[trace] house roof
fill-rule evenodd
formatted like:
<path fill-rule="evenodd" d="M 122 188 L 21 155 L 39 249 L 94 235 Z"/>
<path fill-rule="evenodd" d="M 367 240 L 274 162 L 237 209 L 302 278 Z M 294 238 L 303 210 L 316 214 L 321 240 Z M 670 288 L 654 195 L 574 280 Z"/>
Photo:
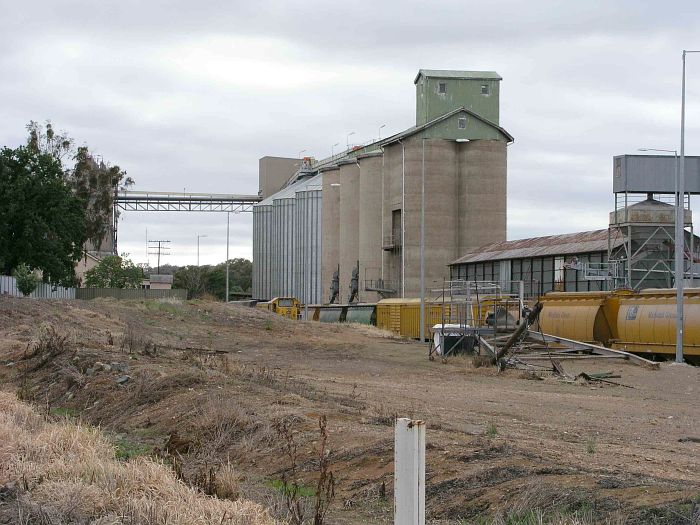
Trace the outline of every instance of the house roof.
<path fill-rule="evenodd" d="M 471 251 L 450 264 L 454 265 L 478 262 L 547 256 L 599 252 L 608 250 L 608 230 L 604 229 L 566 234 L 530 238 L 494 243 L 482 246 Z M 622 242 L 621 238 L 613 241 L 613 247 L 618 247 Z"/>
<path fill-rule="evenodd" d="M 459 107 L 436 118 L 424 124 L 417 126 L 413 126 L 399 133 L 377 142 L 377 146 L 383 146 L 397 141 L 420 132 L 450 118 L 459 113 L 465 113 L 498 130 L 504 135 L 509 143 L 514 142 L 514 137 L 508 133 L 505 129 L 465 107 Z"/>
<path fill-rule="evenodd" d="M 472 71 L 440 70 L 420 69 L 414 81 L 416 84 L 421 76 L 425 77 L 462 79 L 483 80 L 502 80 L 502 77 L 497 73 L 493 71 Z"/>

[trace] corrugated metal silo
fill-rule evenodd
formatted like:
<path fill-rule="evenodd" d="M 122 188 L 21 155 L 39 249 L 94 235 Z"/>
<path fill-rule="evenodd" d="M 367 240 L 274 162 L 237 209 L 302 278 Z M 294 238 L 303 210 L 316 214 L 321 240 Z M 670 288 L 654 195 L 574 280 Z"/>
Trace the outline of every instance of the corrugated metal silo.
<path fill-rule="evenodd" d="M 272 257 L 272 296 L 292 296 L 294 292 L 294 224 L 296 200 L 286 191 L 273 199 L 273 213 L 274 231 Z"/>
<path fill-rule="evenodd" d="M 252 292 L 255 299 L 267 300 L 271 298 L 271 261 L 270 254 L 271 250 L 272 222 L 272 206 L 262 203 L 255 206 L 253 210 L 253 269 L 252 282 L 253 288 Z"/>
<path fill-rule="evenodd" d="M 320 175 L 308 180 L 306 184 L 296 192 L 295 252 L 294 270 L 295 276 L 295 294 L 304 304 L 316 304 L 322 301 L 321 284 L 321 246 L 322 236 L 321 213 L 321 194 L 322 176 Z"/>

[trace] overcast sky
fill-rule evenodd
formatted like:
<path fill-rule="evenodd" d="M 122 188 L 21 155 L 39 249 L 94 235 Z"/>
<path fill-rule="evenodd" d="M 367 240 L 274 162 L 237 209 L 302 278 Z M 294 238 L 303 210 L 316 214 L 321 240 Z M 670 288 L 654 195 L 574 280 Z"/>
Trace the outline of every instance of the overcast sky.
<path fill-rule="evenodd" d="M 138 190 L 257 193 L 258 159 L 263 156 L 329 156 L 333 143 L 345 144 L 347 132 L 356 131 L 350 141 L 363 142 L 377 136 L 381 124 L 383 137 L 402 130 L 415 123 L 414 78 L 418 68 L 494 70 L 501 74 L 501 123 L 515 138 L 508 157 L 508 239 L 607 227 L 607 213 L 612 209 L 612 156 L 647 147 L 677 149 L 680 141 L 681 49 L 700 49 L 700 10 L 696 1 L 527 1 L 382 2 L 157 0 L 0 2 L 0 145 L 16 146 L 24 141 L 27 121 L 48 119 L 107 160 L 127 170 Z M 215 263 L 225 259 L 226 214 L 127 213 L 120 220 L 119 248 L 137 262 L 146 262 L 146 238 L 172 240 L 172 255 L 164 260 L 176 264 L 196 263 L 196 234 L 208 235 L 201 242 L 201 263 Z M 700 54 L 688 57 L 686 154 L 700 154 Z M 231 256 L 252 257 L 252 216 L 244 214 L 231 217 Z"/>

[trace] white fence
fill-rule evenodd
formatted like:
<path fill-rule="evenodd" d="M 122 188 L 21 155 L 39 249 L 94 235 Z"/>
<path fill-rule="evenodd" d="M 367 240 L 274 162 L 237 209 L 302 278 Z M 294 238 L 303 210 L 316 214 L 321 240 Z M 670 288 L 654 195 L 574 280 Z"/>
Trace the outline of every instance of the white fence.
<path fill-rule="evenodd" d="M 30 297 L 35 298 L 68 299 L 75 299 L 75 288 L 66 288 L 45 283 L 39 283 L 35 291 L 30 294 Z M 22 297 L 22 293 L 17 289 L 16 280 L 13 276 L 0 276 L 0 296 L 5 296 Z"/>

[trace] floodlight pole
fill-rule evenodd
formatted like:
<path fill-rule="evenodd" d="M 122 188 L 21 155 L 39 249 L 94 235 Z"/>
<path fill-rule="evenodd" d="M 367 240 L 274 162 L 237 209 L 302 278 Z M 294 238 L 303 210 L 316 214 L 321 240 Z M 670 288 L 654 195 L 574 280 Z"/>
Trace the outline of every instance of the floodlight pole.
<path fill-rule="evenodd" d="M 227 228 L 226 241 L 227 239 L 226 248 L 226 278 L 225 282 L 226 292 L 226 297 L 225 302 L 228 303 L 229 301 L 229 248 L 230 216 L 230 212 L 227 212 Z"/>
<path fill-rule="evenodd" d="M 684 216 L 685 172 L 685 149 L 684 145 L 685 133 L 685 106 L 686 84 L 686 53 L 700 53 L 700 51 L 694 51 L 682 50 L 682 91 L 681 116 L 680 161 L 678 183 L 678 201 L 676 223 L 675 270 L 677 299 L 676 358 L 677 363 L 683 363 L 683 345 L 684 311 L 683 304 L 684 296 L 683 292 L 684 282 Z"/>
<path fill-rule="evenodd" d="M 421 203 L 420 230 L 420 322 L 419 335 L 421 344 L 425 341 L 425 253 L 425 139 L 423 136 L 422 141 L 422 150 Z"/>

